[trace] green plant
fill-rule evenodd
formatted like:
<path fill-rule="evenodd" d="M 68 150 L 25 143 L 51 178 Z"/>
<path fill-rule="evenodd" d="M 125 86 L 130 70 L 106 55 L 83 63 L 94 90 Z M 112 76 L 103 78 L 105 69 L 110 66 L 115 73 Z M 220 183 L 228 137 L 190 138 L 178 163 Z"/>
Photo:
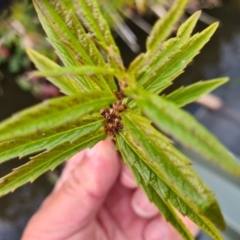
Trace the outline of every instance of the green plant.
<path fill-rule="evenodd" d="M 63 94 L 68 95 L 49 100 L 21 112 L 4 121 L 0 125 L 0 163 L 15 158 L 39 153 L 28 162 L 2 178 L 0 182 L 0 197 L 25 184 L 33 181 L 46 171 L 53 169 L 79 151 L 91 147 L 108 136 L 112 138 L 123 158 L 150 199 L 167 219 L 185 239 L 194 239 L 177 215 L 174 208 L 191 219 L 216 240 L 223 239 L 216 228 L 225 229 L 225 223 L 219 207 L 214 195 L 191 167 L 191 161 L 175 148 L 171 140 L 162 133 L 163 132 L 172 136 L 182 144 L 198 152 L 230 173 L 240 177 L 240 166 L 224 146 L 191 116 L 179 108 L 196 100 L 203 94 L 209 92 L 226 82 L 228 78 L 223 78 L 200 82 L 179 89 L 166 96 L 162 93 L 185 68 L 193 58 L 208 41 L 217 28 L 217 22 L 200 33 L 190 36 L 201 12 L 197 12 L 181 25 L 175 37 L 166 40 L 183 13 L 187 0 L 177 0 L 167 15 L 155 24 L 147 41 L 147 50 L 136 58 L 127 70 L 123 65 L 119 51 L 113 39 L 108 25 L 102 16 L 95 0 L 74 0 L 74 4 L 69 9 L 69 0 L 32 0 L 39 18 L 51 44 L 66 67 L 62 67 L 34 50 L 28 49 L 28 55 L 41 72 L 34 72 L 33 76 L 45 76 L 60 89 Z M 72 7 L 78 8 L 83 25 L 79 21 Z"/>

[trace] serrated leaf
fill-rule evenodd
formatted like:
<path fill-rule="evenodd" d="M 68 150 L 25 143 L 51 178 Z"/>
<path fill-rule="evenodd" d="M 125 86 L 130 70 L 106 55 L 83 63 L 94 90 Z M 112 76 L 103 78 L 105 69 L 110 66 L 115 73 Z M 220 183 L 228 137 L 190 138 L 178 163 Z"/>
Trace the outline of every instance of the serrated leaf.
<path fill-rule="evenodd" d="M 191 168 L 189 160 L 174 148 L 164 136 L 157 131 L 150 125 L 149 121 L 134 112 L 129 111 L 127 114 L 123 114 L 122 116 L 124 124 L 124 129 L 128 130 L 131 134 L 136 143 L 137 147 L 145 153 L 147 159 L 149 159 L 147 165 L 181 198 L 185 200 L 188 204 L 196 209 L 197 213 L 203 215 L 209 219 L 221 229 L 225 229 L 225 223 L 217 202 L 213 194 L 207 186 L 203 182 L 196 172 Z M 151 172 L 149 172 L 148 180 L 150 181 L 151 177 Z"/>
<path fill-rule="evenodd" d="M 72 78 L 83 75 L 88 78 L 89 83 L 93 83 L 100 86 L 99 88 L 102 90 L 109 91 L 109 87 L 103 77 L 102 75 L 100 80 L 98 76 L 101 74 L 104 75 L 107 80 L 108 76 L 118 75 L 118 73 L 120 77 L 122 73 L 110 68 L 104 67 L 92 66 L 86 65 L 82 65 L 84 66 L 74 67 L 64 67 L 56 69 L 50 70 L 36 71 L 32 72 L 31 76 L 34 77 L 44 76 L 47 77 L 53 77 L 72 76 Z"/>
<path fill-rule="evenodd" d="M 133 157 L 134 153 L 124 140 L 120 133 L 117 137 L 118 148 L 119 148 L 121 155 L 127 165 L 132 171 L 138 183 L 142 186 L 150 201 L 154 203 L 157 207 L 166 220 L 170 222 L 175 229 L 181 234 L 184 239 L 194 239 L 189 231 L 178 216 L 177 215 L 172 207 L 169 203 L 170 202 L 165 201 L 161 198 L 150 184 L 144 180 L 144 179 L 138 171 L 136 167 L 129 162 L 143 161 L 139 159 L 136 160 L 136 156 Z M 130 161 L 127 159 L 131 158 L 131 160 Z"/>
<path fill-rule="evenodd" d="M 93 38 L 96 42 L 99 47 L 106 51 L 108 55 L 111 59 L 110 61 L 112 67 L 123 69 L 123 65 L 119 50 L 112 36 L 109 26 L 104 18 L 101 13 L 97 1 L 93 0 L 92 1 L 84 0 L 74 0 L 75 5 L 76 5 L 80 15 L 80 17 L 86 27 L 89 31 L 89 32 L 93 34 Z"/>
<path fill-rule="evenodd" d="M 177 37 L 181 38 L 181 42 L 183 40 L 187 40 L 190 36 L 192 34 L 193 30 L 195 27 L 198 20 L 201 15 L 201 10 L 199 11 L 197 11 L 194 13 L 178 28 L 177 33 Z"/>
<path fill-rule="evenodd" d="M 140 90 L 136 90 L 134 94 L 133 94 L 136 99 L 137 104 L 144 114 L 150 118 L 158 127 L 166 133 L 170 134 L 177 140 L 185 146 L 190 148 L 194 150 L 221 167 L 228 172 L 240 178 L 240 165 L 235 158 L 218 140 L 218 139 L 209 132 L 188 113 L 183 110 L 179 109 L 177 105 L 163 98 L 153 94 Z"/>
<path fill-rule="evenodd" d="M 38 15 L 38 17 L 44 29 L 48 36 L 48 40 L 50 43 L 54 48 L 55 49 L 58 56 L 66 66 L 77 66 L 81 65 L 78 61 L 71 52 L 72 50 L 68 48 L 72 45 L 71 44 L 67 44 L 65 39 L 63 39 L 63 38 L 55 28 L 48 17 L 46 16 L 44 12 L 41 11 L 41 8 L 37 7 L 39 6 L 33 2 Z M 98 88 L 98 87 L 95 83 L 89 84 L 89 83 L 85 76 L 80 76 L 72 78 L 80 85 L 81 89 L 83 92 Z M 63 43 L 64 40 L 64 45 Z"/>
<path fill-rule="evenodd" d="M 0 197 L 10 192 L 13 192 L 17 188 L 23 185 L 28 182 L 32 182 L 41 175 L 49 170 L 55 169 L 58 165 L 67 160 L 75 154 L 80 151 L 86 148 L 92 147 L 98 142 L 102 140 L 106 137 L 105 133 L 99 132 L 98 134 L 88 135 L 77 140 L 72 143 L 65 143 L 58 146 L 51 150 L 52 151 L 42 153 L 34 157 L 27 163 L 18 168 L 14 169 L 13 172 L 0 179 Z"/>
<path fill-rule="evenodd" d="M 61 92 L 67 95 L 72 95 L 78 92 L 81 92 L 81 88 L 80 87 L 74 80 L 69 77 L 65 76 L 61 76 L 57 78 L 52 77 L 48 77 L 48 80 L 60 89 Z M 32 49 L 27 49 L 27 53 L 29 57 L 31 60 L 39 70 L 44 71 L 48 71 L 54 69 L 56 70 L 60 68 L 60 66 L 46 57 L 41 54 L 37 52 Z"/>
<path fill-rule="evenodd" d="M 190 232 L 179 217 L 177 215 L 175 211 L 169 202 L 164 202 L 162 198 L 159 196 L 151 185 L 147 185 L 143 179 L 143 177 L 141 181 L 142 183 L 141 185 L 145 191 L 146 195 L 147 193 L 148 198 L 151 198 L 153 203 L 155 203 L 156 207 L 158 208 L 160 212 L 165 218 L 180 234 L 185 240 L 194 240 L 194 238 L 191 234 Z M 141 176 L 136 169 L 137 168 L 133 168 L 133 172 L 140 178 Z"/>
<path fill-rule="evenodd" d="M 115 70 L 111 68 L 94 66 L 84 65 L 85 66 L 73 67 L 65 67 L 49 70 L 37 71 L 33 72 L 32 76 L 39 76 L 52 77 L 70 75 L 84 75 L 82 74 L 89 75 L 103 74 L 108 75 L 113 75 L 115 74 Z"/>
<path fill-rule="evenodd" d="M 94 65 L 106 67 L 106 63 L 102 55 L 98 49 L 94 42 L 89 35 L 85 30 L 82 25 L 79 21 L 77 16 L 76 15 L 77 10 L 74 5 L 73 2 L 66 0 L 62 1 L 54 1 L 53 5 L 55 9 L 58 9 L 58 14 L 64 19 L 66 24 L 73 34 L 78 41 L 86 52 L 90 57 Z M 116 85 L 113 77 L 108 75 L 105 79 L 109 87 L 113 90 L 117 90 L 117 86 Z M 101 81 L 103 86 L 105 82 L 103 79 L 101 75 L 97 76 L 97 78 Z M 75 49 L 75 54 L 79 56 L 79 51 L 78 53 Z M 66 11 L 67 9 L 67 13 L 66 15 Z M 106 90 L 106 85 L 105 87 Z"/>
<path fill-rule="evenodd" d="M 199 11 L 195 13 L 182 24 L 179 29 L 175 38 L 172 38 L 168 40 L 163 43 L 161 49 L 151 61 L 146 61 L 144 67 L 139 70 L 137 78 L 138 82 L 138 85 L 141 85 L 147 81 L 158 68 L 171 58 L 172 55 L 176 54 L 182 46 L 184 46 L 189 39 L 198 20 L 200 16 L 201 12 Z"/>
<path fill-rule="evenodd" d="M 71 45 L 71 48 L 78 52 L 80 59 L 78 60 L 79 64 L 81 62 L 85 64 L 89 64 L 93 63 L 91 58 L 80 43 L 78 41 L 78 36 L 79 32 L 83 33 L 84 31 L 80 24 L 78 24 L 76 20 L 71 13 L 70 9 L 65 9 L 63 4 L 59 1 L 55 0 L 50 1 L 46 0 L 33 0 L 34 5 L 37 11 L 43 15 L 44 14 L 51 26 L 54 30 L 54 33 L 58 35 L 59 39 L 64 46 L 64 43 Z M 76 24 L 78 26 L 72 25 Z"/>
<path fill-rule="evenodd" d="M 81 117 L 95 111 L 99 111 L 100 109 L 109 105 L 115 101 L 116 97 L 108 92 L 97 91 L 99 92 L 85 93 L 78 95 L 61 97 L 54 99 L 46 101 L 33 107 L 31 107 L 19 113 L 14 115 L 10 118 L 4 121 L 0 125 L 0 142 L 13 138 L 25 136 L 30 134 L 39 133 L 41 134 L 50 129 L 55 128 L 64 124 L 73 122 L 77 120 Z"/>
<path fill-rule="evenodd" d="M 160 19 L 155 23 L 149 36 L 147 39 L 147 41 L 146 45 L 147 51 L 145 54 L 141 54 L 137 56 L 131 64 L 128 71 L 132 72 L 136 71 L 141 68 L 145 61 L 147 61 L 151 60 L 161 47 L 164 40 L 166 40 L 172 32 L 175 25 L 180 19 L 184 12 L 184 10 L 188 2 L 188 0 L 177 0 L 174 4 L 170 10 L 166 15 L 166 16 Z M 184 32 L 182 28 L 180 33 Z"/>
<path fill-rule="evenodd" d="M 168 100 L 173 102 L 179 107 L 185 106 L 185 105 L 195 101 L 199 99 L 203 94 L 205 94 L 209 93 L 218 87 L 226 83 L 229 79 L 227 78 L 216 78 L 218 79 L 214 79 L 205 81 L 200 81 L 196 83 L 190 85 L 186 87 L 182 87 L 176 90 L 170 94 L 164 97 Z"/>
<path fill-rule="evenodd" d="M 70 123 L 72 124 L 67 124 L 58 128 L 51 129 L 50 131 L 47 131 L 42 134 L 35 134 L 21 138 L 9 140 L 5 142 L 0 143 L 0 163 L 2 163 L 16 157 L 22 158 L 22 157 L 45 150 L 49 151 L 50 150 L 59 145 L 66 142 L 72 142 L 85 135 L 95 132 L 104 125 L 104 119 L 98 113 L 98 117 L 94 117 L 89 116 L 82 119 L 76 122 Z"/>
<path fill-rule="evenodd" d="M 52 0 L 51 4 L 58 14 L 62 20 L 63 20 L 67 27 L 71 32 L 73 36 L 80 44 L 75 43 L 77 44 L 75 45 L 80 45 L 83 52 L 78 52 L 76 48 L 75 50 L 80 56 L 80 58 L 82 58 L 82 53 L 85 54 L 86 52 L 86 56 L 84 59 L 79 59 L 80 61 L 86 63 L 84 64 L 89 64 L 93 63 L 93 65 L 101 66 L 105 66 L 105 61 L 102 55 L 92 40 L 86 32 L 75 13 L 76 13 L 77 9 L 73 9 L 74 5 L 72 2 L 64 0 L 62 1 Z"/>
<path fill-rule="evenodd" d="M 79 10 L 80 17 L 84 24 L 88 29 L 90 32 L 94 33 L 94 37 L 96 38 L 100 45 L 101 46 L 105 46 L 103 47 L 108 48 L 108 46 L 114 46 L 115 42 L 112 37 L 110 29 L 106 21 L 103 17 L 100 11 L 97 1 L 75 0 L 74 1 L 75 5 L 76 5 L 78 10 Z M 119 53 L 119 50 L 116 51 Z"/>
<path fill-rule="evenodd" d="M 186 7 L 188 3 L 188 0 L 176 0 L 174 4 L 170 11 L 166 14 L 166 16 L 158 20 L 153 27 L 151 32 L 148 38 L 147 39 L 147 48 L 149 52 L 153 52 L 157 51 L 160 47 L 162 43 L 172 32 L 175 25 L 179 20 L 183 14 Z"/>
<path fill-rule="evenodd" d="M 192 37 L 174 54 L 165 62 L 159 66 L 157 70 L 151 73 L 151 77 L 147 78 L 144 83 L 142 82 L 141 84 L 143 88 L 151 92 L 158 93 L 160 88 L 162 91 L 162 88 L 170 83 L 178 76 L 183 72 L 186 67 L 199 52 L 202 48 L 209 40 L 218 27 L 218 23 L 215 23 L 210 26 L 200 33 L 196 34 Z"/>
<path fill-rule="evenodd" d="M 183 215 L 187 216 L 194 222 L 198 225 L 214 239 L 219 240 L 223 239 L 218 232 L 213 224 L 206 218 L 202 215 L 197 214 L 195 209 L 190 206 L 173 191 L 172 192 L 171 186 L 168 186 L 162 179 L 158 177 L 158 175 L 151 170 L 146 163 L 148 161 L 148 157 L 142 153 L 128 132 L 123 132 L 118 137 L 119 149 L 123 152 L 125 148 L 127 155 L 123 154 L 123 156 L 129 163 L 135 172 L 137 170 L 146 183 L 147 182 L 149 187 L 152 187 L 155 192 L 163 199 L 163 201 L 174 206 Z M 149 181 L 149 174 L 151 174 L 151 178 Z M 144 161 L 145 157 L 147 159 Z"/>
<path fill-rule="evenodd" d="M 54 0 L 50 2 L 45 0 L 41 1 L 37 0 L 34 0 L 34 5 L 44 29 L 48 35 L 49 39 L 49 42 L 53 45 L 56 50 L 58 55 L 66 66 L 80 66 L 84 64 L 93 65 L 97 64 L 104 66 L 105 63 L 101 55 L 93 42 L 89 38 L 81 25 L 78 21 L 76 17 L 70 10 L 65 8 L 62 2 Z M 100 74 L 97 78 L 99 80 L 95 82 L 87 76 L 79 76 L 74 78 L 79 84 L 84 91 L 89 91 L 92 89 L 99 89 L 103 85 L 108 88 L 108 86 Z M 110 84 L 114 85 L 113 79 L 112 79 Z"/>

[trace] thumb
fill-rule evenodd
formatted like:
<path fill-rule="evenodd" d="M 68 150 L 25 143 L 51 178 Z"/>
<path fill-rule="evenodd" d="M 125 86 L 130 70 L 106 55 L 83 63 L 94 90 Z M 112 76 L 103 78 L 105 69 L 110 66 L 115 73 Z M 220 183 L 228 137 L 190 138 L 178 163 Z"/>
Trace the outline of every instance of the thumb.
<path fill-rule="evenodd" d="M 25 236 L 29 231 L 44 233 L 48 233 L 47 239 L 64 239 L 68 236 L 77 231 L 79 231 L 91 222 L 94 218 L 106 197 L 107 194 L 113 185 L 117 178 L 119 173 L 119 165 L 118 156 L 114 148 L 113 143 L 109 140 L 98 143 L 93 149 L 87 151 L 85 156 L 78 166 L 70 173 L 69 177 L 59 189 L 51 194 L 45 201 L 42 206 L 30 222 L 25 232 Z"/>

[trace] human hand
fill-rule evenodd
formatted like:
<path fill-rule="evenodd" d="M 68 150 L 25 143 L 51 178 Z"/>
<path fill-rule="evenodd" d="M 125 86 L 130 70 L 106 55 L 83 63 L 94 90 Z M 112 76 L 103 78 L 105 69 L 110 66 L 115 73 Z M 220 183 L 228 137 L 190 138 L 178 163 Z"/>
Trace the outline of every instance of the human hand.
<path fill-rule="evenodd" d="M 80 152 L 70 159 L 65 168 L 63 173 L 54 190 L 43 203 L 40 208 L 30 221 L 27 226 L 21 240 L 109 240 L 177 240 L 181 238 L 177 232 L 164 219 L 158 212 L 155 206 L 149 202 L 142 189 L 137 186 L 135 180 L 130 172 L 120 159 L 111 141 L 107 140 L 97 144 L 93 149 Z M 187 218 L 181 217 L 194 236 L 198 233 L 199 228 Z"/>

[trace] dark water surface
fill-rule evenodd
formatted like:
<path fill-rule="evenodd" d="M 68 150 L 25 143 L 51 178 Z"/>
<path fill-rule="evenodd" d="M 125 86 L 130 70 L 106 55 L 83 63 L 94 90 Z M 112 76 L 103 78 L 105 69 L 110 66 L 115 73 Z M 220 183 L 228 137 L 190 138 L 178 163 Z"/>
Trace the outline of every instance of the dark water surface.
<path fill-rule="evenodd" d="M 212 39 L 203 50 L 200 55 L 196 57 L 193 63 L 188 67 L 186 72 L 176 80 L 176 86 L 185 85 L 202 79 L 206 79 L 224 76 L 229 76 L 234 79 L 240 78 L 240 4 L 238 0 L 228 0 L 223 4 L 222 8 L 209 10 L 207 12 L 211 15 L 221 20 L 221 25 L 217 32 Z M 52 186 L 47 179 L 43 176 L 32 184 L 28 184 L 13 193 L 6 196 L 0 199 L 0 240 L 16 240 L 20 239 L 21 234 L 29 218 L 36 210 L 44 198 L 51 190 Z M 5 73 L 5 77 L 0 83 L 4 92 L 0 99 L 0 120 L 4 119 L 13 113 L 26 107 L 37 103 L 30 93 L 22 91 L 14 82 L 14 76 L 6 74 L 4 69 L 0 69 Z M 5 174 L 25 160 L 23 159 L 9 162 L 0 166 L 0 176 Z M 122 46 L 122 54 L 127 65 L 135 55 L 125 45 L 121 40 L 117 39 L 118 43 Z M 140 39 L 139 43 L 143 46 L 145 34 L 140 30 L 136 29 L 136 33 Z M 200 23 L 198 26 L 198 30 L 205 28 L 206 24 Z"/>

